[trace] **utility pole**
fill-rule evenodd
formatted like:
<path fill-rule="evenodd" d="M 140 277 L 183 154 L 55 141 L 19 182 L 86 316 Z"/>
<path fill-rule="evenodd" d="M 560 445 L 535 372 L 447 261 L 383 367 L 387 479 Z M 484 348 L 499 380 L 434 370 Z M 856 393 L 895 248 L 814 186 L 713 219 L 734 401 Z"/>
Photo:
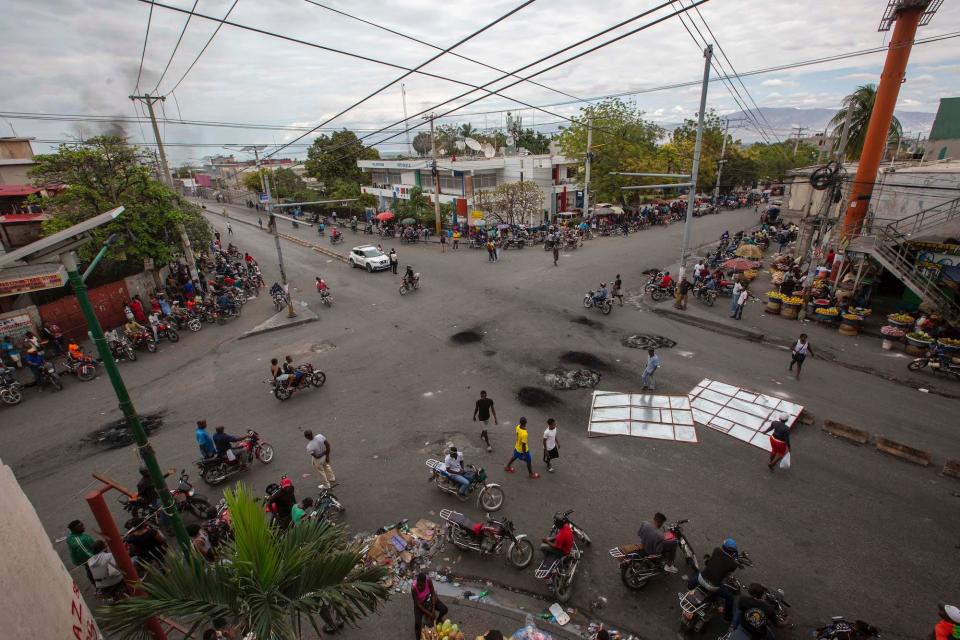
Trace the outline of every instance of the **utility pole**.
<path fill-rule="evenodd" d="M 250 146 L 242 148 L 243 152 L 252 150 L 255 156 L 255 167 L 260 179 L 262 188 L 267 197 L 267 201 L 266 205 L 268 214 L 268 230 L 273 236 L 278 258 L 278 262 L 281 278 L 281 282 L 287 297 L 287 312 L 289 318 L 296 317 L 285 272 L 281 246 L 277 223 L 272 211 L 272 201 L 269 181 L 261 170 L 261 166 L 259 156 L 259 151 L 266 147 L 254 146 Z"/>
<path fill-rule="evenodd" d="M 589 211 L 591 170 L 592 156 L 592 136 L 593 124 L 592 109 L 590 109 L 588 118 L 587 141 L 585 164 L 584 197 L 583 206 L 583 213 L 584 217 L 588 215 Z"/>
<path fill-rule="evenodd" d="M 725 125 L 720 158 L 718 162 L 718 167 L 713 199 L 714 201 L 714 206 L 716 206 L 719 198 L 720 183 L 723 166 L 726 160 L 724 159 L 730 121 L 728 117 L 725 121 Z"/>
<path fill-rule="evenodd" d="M 429 120 L 430 124 L 431 149 L 432 161 L 432 173 L 434 184 L 434 201 L 435 223 L 435 231 L 438 236 L 441 232 L 441 227 L 440 202 L 439 198 L 440 194 L 440 180 L 439 171 L 437 163 L 437 151 L 434 127 L 434 114 L 430 114 L 422 117 Z"/>
<path fill-rule="evenodd" d="M 405 83 L 401 83 L 402 99 L 403 105 L 405 138 L 407 154 L 412 157 L 413 153 L 410 143 L 409 134 L 409 127 L 405 88 Z"/>
<path fill-rule="evenodd" d="M 172 190 L 174 185 L 156 118 L 153 105 L 156 101 L 165 101 L 165 96 L 152 96 L 148 94 L 128 96 L 133 101 L 139 100 L 144 103 L 147 107 L 158 149 L 162 179 Z M 192 280 L 198 279 L 196 264 L 190 241 L 183 223 L 179 222 L 176 225 L 189 274 Z"/>
<path fill-rule="evenodd" d="M 798 151 L 798 149 L 801 137 L 804 130 L 808 128 L 799 126 L 793 128 L 797 129 L 797 134 L 793 153 L 795 156 Z"/>
<path fill-rule="evenodd" d="M 701 152 L 706 104 L 713 50 L 712 45 L 707 45 L 704 54 L 705 61 L 703 79 L 698 116 L 698 122 L 692 166 L 690 177 L 691 183 L 689 189 L 686 216 L 682 242 L 679 275 L 680 279 L 684 278 L 690 234 L 690 228 L 695 207 L 697 188 L 697 181 Z"/>

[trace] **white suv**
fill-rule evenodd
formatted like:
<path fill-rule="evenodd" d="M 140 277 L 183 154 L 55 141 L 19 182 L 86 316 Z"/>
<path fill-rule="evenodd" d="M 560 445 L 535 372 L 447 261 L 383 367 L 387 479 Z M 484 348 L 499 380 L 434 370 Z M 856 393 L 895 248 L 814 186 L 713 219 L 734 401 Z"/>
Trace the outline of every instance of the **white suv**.
<path fill-rule="evenodd" d="M 351 267 L 360 267 L 364 268 L 369 272 L 380 270 L 385 270 L 390 268 L 389 258 L 376 247 L 367 245 L 367 246 L 354 247 L 351 251 L 348 260 Z"/>

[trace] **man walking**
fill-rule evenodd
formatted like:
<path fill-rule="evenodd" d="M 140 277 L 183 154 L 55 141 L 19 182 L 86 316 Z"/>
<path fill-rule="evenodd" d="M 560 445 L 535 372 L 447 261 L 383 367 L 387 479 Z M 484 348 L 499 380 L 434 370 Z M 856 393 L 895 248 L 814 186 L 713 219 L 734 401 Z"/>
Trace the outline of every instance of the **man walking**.
<path fill-rule="evenodd" d="M 795 379 L 799 379 L 800 374 L 803 362 L 808 354 L 814 358 L 814 354 L 808 340 L 808 337 L 805 333 L 800 335 L 797 342 L 793 347 L 791 351 L 791 362 L 788 368 L 791 371 L 796 364 L 796 370 Z"/>
<path fill-rule="evenodd" d="M 737 280 L 734 285 L 731 296 L 730 317 L 734 317 L 738 303 L 739 297 L 745 286 L 738 280 Z"/>
<path fill-rule="evenodd" d="M 228 235 L 233 235 L 233 231 L 231 223 L 228 221 L 226 226 L 227 226 Z M 224 211 L 226 211 L 225 208 Z"/>
<path fill-rule="evenodd" d="M 616 274 L 616 277 L 613 284 L 612 297 L 618 299 L 621 307 L 623 306 L 622 279 L 620 274 Z"/>
<path fill-rule="evenodd" d="M 554 239 L 552 243 L 553 264 L 556 268 L 558 265 L 558 261 L 560 253 L 559 242 L 558 240 Z"/>
<path fill-rule="evenodd" d="M 772 421 L 769 427 L 762 432 L 767 433 L 773 432 L 768 439 L 771 446 L 771 451 L 768 463 L 768 470 L 773 471 L 777 463 L 788 455 L 790 451 L 790 444 L 789 439 L 790 433 L 790 429 L 786 422 L 790 417 L 785 413 L 781 413 L 778 420 Z"/>
<path fill-rule="evenodd" d="M 446 241 L 447 236 L 445 231 L 441 230 L 440 235 L 439 233 L 440 237 L 441 253 L 445 253 Z"/>
<path fill-rule="evenodd" d="M 461 237 L 461 232 L 457 229 L 452 232 L 452 239 L 453 241 L 452 246 L 453 250 L 458 250 Z"/>
<path fill-rule="evenodd" d="M 261 230 L 263 229 L 263 227 L 262 218 L 258 216 L 258 225 Z"/>
<path fill-rule="evenodd" d="M 527 419 L 521 416 L 519 423 L 515 429 L 516 436 L 515 445 L 512 457 L 505 466 L 505 471 L 512 473 L 514 472 L 512 465 L 515 460 L 522 460 L 527 466 L 529 477 L 532 479 L 538 479 L 541 475 L 532 470 L 532 460 L 528 445 L 528 433 L 526 429 Z"/>
<path fill-rule="evenodd" d="M 495 262 L 495 244 L 492 238 L 489 238 L 486 246 L 488 253 L 488 262 Z"/>
<path fill-rule="evenodd" d="M 660 364 L 659 356 L 656 355 L 654 349 L 648 349 L 648 359 L 642 375 L 643 390 L 655 390 L 655 384 L 654 375 Z"/>
<path fill-rule="evenodd" d="M 684 274 L 676 289 L 676 293 L 675 308 L 683 310 L 686 310 L 687 304 L 687 297 L 692 285 Z"/>
<path fill-rule="evenodd" d="M 557 459 L 559 455 L 557 432 L 555 419 L 549 418 L 547 421 L 547 427 L 543 435 L 543 460 L 547 466 L 547 471 L 552 473 L 554 469 L 552 466 L 552 460 Z"/>
<path fill-rule="evenodd" d="M 334 472 L 330 464 L 330 456 L 331 448 L 328 440 L 321 434 L 314 435 L 312 430 L 306 430 L 303 435 L 308 441 L 306 448 L 311 457 L 312 466 L 319 476 L 321 481 L 317 488 L 328 489 L 336 484 L 336 480 Z"/>
<path fill-rule="evenodd" d="M 484 390 L 480 390 L 480 397 L 476 402 L 473 417 L 474 422 L 479 419 L 483 426 L 480 436 L 486 443 L 488 452 L 492 451 L 488 435 L 488 422 L 492 414 L 495 425 L 498 421 L 494 406 L 494 401 L 487 397 L 487 392 Z"/>
<path fill-rule="evenodd" d="M 398 256 L 394 248 L 391 248 L 389 255 L 390 266 L 393 274 L 398 274 Z"/>
<path fill-rule="evenodd" d="M 746 303 L 750 296 L 748 289 L 744 286 L 737 298 L 737 303 L 732 317 L 735 319 L 740 320 L 742 319 L 742 315 L 743 309 Z"/>

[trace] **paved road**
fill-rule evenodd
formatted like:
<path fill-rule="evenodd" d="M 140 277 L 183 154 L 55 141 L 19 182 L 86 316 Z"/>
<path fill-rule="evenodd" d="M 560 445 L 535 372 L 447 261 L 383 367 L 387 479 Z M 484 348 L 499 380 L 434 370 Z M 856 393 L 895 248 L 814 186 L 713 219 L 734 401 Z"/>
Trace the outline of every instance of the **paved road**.
<path fill-rule="evenodd" d="M 286 471 L 303 489 L 313 484 L 301 430 L 309 428 L 329 436 L 349 526 L 365 531 L 400 518 L 435 517 L 440 508 L 457 505 L 427 484 L 423 462 L 452 441 L 507 491 L 504 512 L 532 537 L 546 535 L 552 512 L 567 508 L 595 540 L 577 578 L 573 605 L 583 607 L 598 594 L 608 597 L 610 620 L 657 638 L 676 630 L 678 577 L 665 578 L 638 595 L 624 590 L 607 548 L 634 540 L 638 524 L 659 509 L 672 519 L 687 518 L 693 546 L 702 554 L 730 535 L 754 556 L 755 567 L 743 576 L 785 589 L 800 627 L 791 635 L 798 638 L 836 613 L 867 619 L 893 638 L 926 636 L 936 601 L 956 595 L 957 530 L 956 481 L 829 438 L 814 428 L 800 428 L 794 437 L 795 467 L 788 473 L 767 473 L 764 453 L 703 427 L 696 446 L 631 438 L 585 438 L 589 391 L 556 392 L 556 403 L 529 407 L 516 398 L 520 387 L 546 387 L 541 376 L 571 350 L 592 353 L 603 376 L 598 389 L 638 390 L 643 354 L 621 346 L 620 339 L 635 332 L 670 336 L 678 346 L 664 351 L 659 386 L 667 393 L 685 393 L 706 376 L 804 403 L 816 416 L 861 425 L 897 423 L 948 448 L 947 427 L 956 422 L 954 401 L 922 395 L 872 376 L 815 361 L 798 384 L 786 375 L 784 353 L 664 319 L 642 308 L 624 307 L 603 318 L 579 306 L 584 290 L 621 272 L 628 290 L 641 287 L 642 269 L 675 262 L 682 226 L 673 225 L 626 238 L 600 238 L 562 257 L 558 268 L 541 248 L 505 252 L 499 263 L 487 263 L 485 252 L 397 245 L 401 264 L 412 263 L 423 275 L 423 289 L 401 299 L 398 275 L 356 271 L 306 248 L 285 242 L 284 255 L 293 288 L 313 302 L 312 279 L 321 272 L 334 291 L 335 307 L 319 310 L 319 322 L 238 342 L 235 337 L 273 312 L 268 299 L 252 300 L 237 323 L 210 328 L 121 367 L 140 412 L 165 411 L 165 425 L 152 439 L 164 466 L 189 467 L 196 454 L 191 425 L 200 417 L 236 433 L 253 426 L 274 443 L 278 454 L 270 468 L 259 467 L 242 479 L 260 489 Z M 18 474 L 53 539 L 74 516 L 90 520 L 81 498 L 91 470 L 105 471 L 133 484 L 136 464 L 132 449 L 102 452 L 78 443 L 81 436 L 119 413 L 104 378 L 86 384 L 70 381 L 62 395 L 30 397 L 20 406 L 2 411 L 0 450 Z M 537 480 L 501 471 L 512 445 L 512 426 L 521 415 L 529 419 L 534 440 L 549 416 L 559 420 L 562 456 L 556 473 Z M 327 385 L 279 404 L 263 383 L 271 356 L 313 361 L 328 373 Z M 455 572 L 484 575 L 528 590 L 544 591 L 529 573 L 515 573 L 500 560 L 451 559 Z M 492 431 L 494 453 L 485 452 L 469 415 L 481 387 L 495 399 L 501 424 Z M 269 280 L 276 277 L 272 238 L 254 227 L 234 223 L 234 241 L 259 259 Z M 755 221 L 752 209 L 695 220 L 693 244 L 701 244 Z M 467 329 L 479 334 L 479 342 L 457 345 L 449 337 Z M 223 218 L 210 218 L 225 233 Z"/>

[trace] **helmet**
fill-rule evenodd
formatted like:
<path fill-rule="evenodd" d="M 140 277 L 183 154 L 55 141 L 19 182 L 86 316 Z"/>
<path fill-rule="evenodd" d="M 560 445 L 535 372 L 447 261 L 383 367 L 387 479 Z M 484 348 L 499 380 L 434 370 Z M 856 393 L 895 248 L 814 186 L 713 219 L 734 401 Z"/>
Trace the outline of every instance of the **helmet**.
<path fill-rule="evenodd" d="M 723 549 L 730 552 L 736 553 L 738 549 L 736 541 L 732 538 L 727 538 L 722 545 Z"/>

